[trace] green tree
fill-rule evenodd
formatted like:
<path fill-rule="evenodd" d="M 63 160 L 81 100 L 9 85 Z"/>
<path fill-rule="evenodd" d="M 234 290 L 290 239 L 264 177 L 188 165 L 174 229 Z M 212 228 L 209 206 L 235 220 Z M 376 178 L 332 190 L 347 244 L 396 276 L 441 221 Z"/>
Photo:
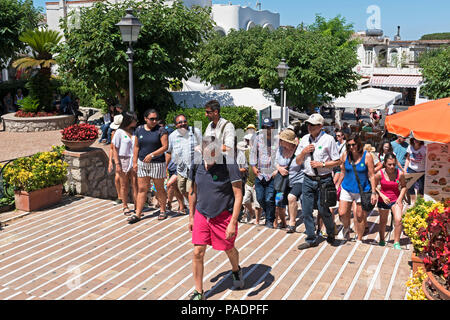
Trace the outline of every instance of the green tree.
<path fill-rule="evenodd" d="M 316 15 L 316 22 L 310 26 L 288 27 L 282 27 L 272 31 L 258 27 L 247 30 L 232 31 L 224 37 L 216 37 L 201 46 L 196 56 L 196 73 L 201 79 L 216 85 L 221 84 L 229 88 L 240 88 L 245 86 L 255 88 L 262 88 L 271 92 L 279 87 L 279 80 L 276 68 L 281 59 L 285 57 L 290 68 L 285 84 L 289 105 L 301 109 L 310 108 L 318 104 L 329 101 L 332 96 L 342 96 L 356 87 L 357 74 L 352 70 L 358 63 L 356 52 L 357 40 L 352 39 L 352 25 L 346 24 L 345 20 L 339 16 L 328 21 Z"/>
<path fill-rule="evenodd" d="M 57 31 L 44 29 L 26 30 L 19 38 L 19 39 L 31 49 L 31 55 L 17 59 L 12 65 L 13 67 L 24 70 L 29 69 L 35 70 L 27 86 L 31 97 L 39 100 L 40 108 L 50 112 L 52 108 L 51 102 L 53 90 L 51 82 L 51 68 L 56 62 L 53 58 L 52 50 L 60 41 L 62 37 Z"/>
<path fill-rule="evenodd" d="M 318 31 L 325 35 L 329 35 L 338 38 L 337 45 L 348 45 L 352 46 L 356 45 L 356 40 L 351 40 L 351 37 L 354 32 L 353 24 L 347 24 L 345 19 L 339 15 L 327 21 L 323 16 L 317 15 L 314 23 L 308 26 L 307 30 L 314 31 Z"/>
<path fill-rule="evenodd" d="M 128 105 L 128 65 L 126 52 L 128 45 L 123 43 L 121 37 L 119 29 L 116 25 L 124 15 L 127 7 L 140 8 L 133 13 L 143 25 L 137 42 L 133 44 L 134 52 L 134 72 L 136 103 L 137 111 L 145 109 L 150 106 L 159 108 L 163 116 L 163 110 L 171 103 L 171 97 L 167 90 L 170 84 L 170 79 L 182 79 L 191 75 L 193 54 L 200 42 L 204 39 L 208 39 L 213 30 L 213 26 L 209 9 L 195 7 L 188 9 L 179 1 L 174 2 L 172 6 L 166 6 L 162 0 L 156 1 L 129 1 L 113 4 L 105 2 L 97 2 L 91 7 L 82 9 L 76 27 L 72 27 L 75 16 L 69 14 L 68 20 L 62 21 L 61 26 L 64 31 L 65 42 L 60 45 L 57 59 L 62 75 L 70 73 L 72 78 L 81 80 L 96 91 L 102 98 L 111 98 L 115 97 L 124 105 Z"/>
<path fill-rule="evenodd" d="M 450 40 L 450 32 L 445 32 L 443 33 L 438 33 L 426 34 L 421 37 L 420 40 Z"/>
<path fill-rule="evenodd" d="M 260 62 L 264 67 L 264 72 L 260 79 L 260 84 L 262 88 L 274 89 L 279 87 L 279 80 L 276 68 L 281 58 L 285 58 L 290 68 L 285 83 L 287 94 L 288 105 L 296 106 L 299 110 L 306 110 L 331 100 L 332 96 L 337 97 L 342 96 L 356 87 L 357 74 L 352 70 L 358 63 L 356 52 L 353 46 L 340 44 L 340 39 L 331 35 L 327 35 L 317 31 L 304 31 L 292 27 L 280 29 L 280 34 L 275 41 L 265 43 L 263 49 L 265 53 Z"/>
<path fill-rule="evenodd" d="M 422 54 L 419 60 L 420 68 L 421 66 L 425 85 L 420 92 L 431 99 L 437 99 L 450 97 L 450 46 L 447 47 L 429 51 L 429 52 Z"/>
<path fill-rule="evenodd" d="M 9 59 L 14 59 L 16 55 L 25 49 L 25 44 L 19 40 L 19 36 L 28 29 L 33 29 L 37 27 L 39 21 L 42 19 L 41 8 L 35 8 L 32 0 L 0 0 L 0 68 L 5 68 Z"/>
<path fill-rule="evenodd" d="M 203 80 L 215 84 L 221 84 L 229 88 L 240 88 L 244 87 L 259 88 L 259 79 L 262 73 L 262 68 L 258 63 L 259 58 L 264 54 L 262 47 L 265 42 L 270 40 L 272 36 L 272 32 L 268 29 L 258 26 L 247 30 L 231 30 L 229 34 L 225 36 L 217 35 L 208 41 L 203 43 L 195 56 L 195 62 L 196 74 Z"/>

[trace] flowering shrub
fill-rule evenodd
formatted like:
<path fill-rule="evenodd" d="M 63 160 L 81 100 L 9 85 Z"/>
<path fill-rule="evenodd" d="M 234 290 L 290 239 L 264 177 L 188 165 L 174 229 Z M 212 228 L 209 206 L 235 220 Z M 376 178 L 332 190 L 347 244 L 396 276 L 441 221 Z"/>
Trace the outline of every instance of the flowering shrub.
<path fill-rule="evenodd" d="M 20 158 L 15 160 L 6 167 L 4 171 L 4 178 L 9 185 L 13 186 L 15 190 L 21 190 L 29 192 L 64 183 L 67 177 L 67 170 L 68 164 L 62 160 L 62 148 L 53 148 L 53 151 L 49 152 L 41 152 L 29 157 Z"/>
<path fill-rule="evenodd" d="M 450 225 L 449 221 L 450 215 L 450 207 L 446 207 L 443 211 L 437 208 L 430 212 L 427 219 L 428 227 L 419 229 L 419 233 L 422 241 L 427 241 L 423 251 L 424 255 L 424 263 L 427 270 L 432 272 L 435 276 L 442 278 L 445 282 L 448 290 L 450 286 Z"/>
<path fill-rule="evenodd" d="M 78 141 L 95 140 L 98 136 L 98 130 L 96 126 L 95 125 L 85 124 L 75 124 L 66 128 L 61 131 L 63 140 L 74 141 Z"/>
<path fill-rule="evenodd" d="M 420 228 L 426 228 L 427 224 L 426 220 L 429 212 L 439 207 L 439 208 L 443 210 L 443 205 L 439 203 L 434 203 L 431 201 L 425 201 L 422 197 L 418 197 L 416 201 L 414 206 L 407 210 L 402 219 L 402 224 L 404 229 L 404 233 L 409 237 L 413 245 L 415 253 L 418 255 L 422 252 L 423 249 L 426 244 L 426 242 L 421 239 L 418 232 Z"/>
<path fill-rule="evenodd" d="M 21 110 L 20 110 L 15 113 L 15 117 L 41 117 L 56 116 L 57 114 L 57 112 L 28 112 Z"/>
<path fill-rule="evenodd" d="M 424 268 L 419 268 L 417 272 L 415 272 L 413 276 L 409 278 L 407 282 L 406 281 L 407 291 L 407 299 L 410 300 L 427 300 L 425 294 L 422 289 L 422 283 L 427 277 L 427 275 L 423 269 Z"/>

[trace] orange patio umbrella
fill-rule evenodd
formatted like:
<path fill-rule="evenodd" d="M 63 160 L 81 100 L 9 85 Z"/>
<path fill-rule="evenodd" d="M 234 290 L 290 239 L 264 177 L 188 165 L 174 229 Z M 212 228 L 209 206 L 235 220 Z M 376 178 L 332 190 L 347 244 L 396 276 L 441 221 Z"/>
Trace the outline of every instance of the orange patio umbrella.
<path fill-rule="evenodd" d="M 386 117 L 385 124 L 387 130 L 392 133 L 406 137 L 412 132 L 413 135 L 416 139 L 424 141 L 446 143 L 450 143 L 450 98 L 443 98 L 445 99 L 434 100 L 411 107 L 408 110 L 398 113 Z"/>

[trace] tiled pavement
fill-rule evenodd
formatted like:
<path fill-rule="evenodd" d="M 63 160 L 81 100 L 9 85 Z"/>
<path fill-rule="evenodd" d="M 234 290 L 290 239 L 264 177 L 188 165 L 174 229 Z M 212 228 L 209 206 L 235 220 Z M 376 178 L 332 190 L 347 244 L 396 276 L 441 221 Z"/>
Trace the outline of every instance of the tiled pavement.
<path fill-rule="evenodd" d="M 121 212 L 120 206 L 114 206 L 112 201 L 85 197 L 64 198 L 60 205 L 10 221 L 0 232 L 0 299 L 52 299 L 92 299 L 153 299 L 188 299 L 193 289 L 190 234 L 187 229 L 187 217 L 174 214 L 164 221 L 158 221 L 153 210 L 146 212 L 146 219 L 130 226 Z M 378 237 L 378 213 L 373 211 L 368 223 L 369 231 L 363 243 L 349 242 L 336 247 L 330 246 L 325 240 L 317 247 L 301 252 L 295 247 L 304 240 L 304 225 L 300 223 L 295 234 L 287 234 L 284 230 L 270 229 L 252 224 L 240 224 L 236 245 L 240 253 L 240 263 L 243 268 L 246 285 L 243 290 L 233 290 L 230 275 L 230 266 L 225 254 L 209 248 L 205 256 L 204 286 L 208 299 L 256 300 L 347 299 L 387 299 L 404 300 L 406 291 L 406 282 L 411 273 L 409 263 L 411 252 L 408 239 L 402 238 L 402 250 L 392 249 L 392 239 L 384 249 L 371 242 Z"/>
<path fill-rule="evenodd" d="M 37 153 L 37 152 L 50 151 L 53 145 L 57 146 L 62 145 L 60 130 L 53 130 L 55 131 L 35 132 L 10 132 L 0 131 L 0 162 L 20 157 L 27 156 Z M 103 148 L 109 154 L 109 146 L 96 142 L 91 146 L 94 147 Z"/>

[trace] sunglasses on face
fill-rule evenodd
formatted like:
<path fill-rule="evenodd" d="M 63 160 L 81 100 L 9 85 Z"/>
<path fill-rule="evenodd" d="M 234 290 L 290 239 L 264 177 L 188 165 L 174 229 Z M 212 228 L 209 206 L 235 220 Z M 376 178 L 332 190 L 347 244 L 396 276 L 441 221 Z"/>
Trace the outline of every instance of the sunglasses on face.
<path fill-rule="evenodd" d="M 180 120 L 182 121 L 178 121 L 177 124 L 183 124 L 187 123 L 187 120 Z"/>
<path fill-rule="evenodd" d="M 353 147 L 357 145 L 355 143 L 351 144 L 350 143 L 346 145 L 348 145 L 348 147 Z"/>
<path fill-rule="evenodd" d="M 151 117 L 153 118 L 146 118 L 150 121 L 156 121 L 159 119 L 157 118 Z"/>

